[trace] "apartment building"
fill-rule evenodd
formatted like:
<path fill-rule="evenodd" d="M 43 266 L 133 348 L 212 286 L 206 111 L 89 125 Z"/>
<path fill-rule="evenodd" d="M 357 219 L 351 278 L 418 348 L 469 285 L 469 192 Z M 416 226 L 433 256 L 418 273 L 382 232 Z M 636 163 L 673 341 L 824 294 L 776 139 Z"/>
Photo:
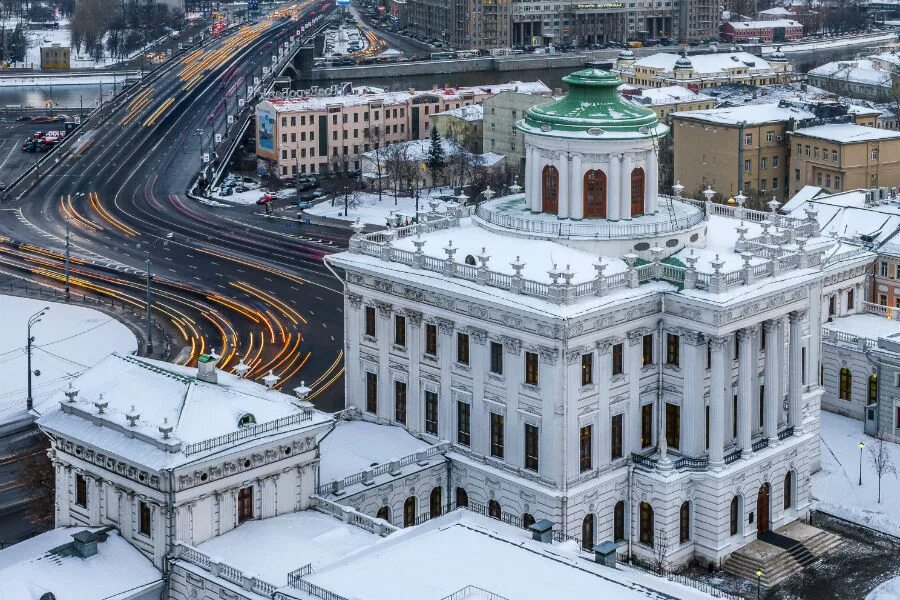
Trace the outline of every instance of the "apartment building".
<path fill-rule="evenodd" d="M 842 124 L 831 124 L 802 128 L 789 132 L 790 142 L 793 147 L 791 189 L 795 193 L 806 184 L 813 185 L 833 192 L 863 188 L 875 188 L 881 185 L 895 185 L 900 182 L 900 132 L 846 123 Z"/>
<path fill-rule="evenodd" d="M 289 177 L 298 174 L 360 170 L 360 155 L 372 149 L 400 142 L 425 138 L 429 136 L 433 116 L 437 113 L 474 105 L 495 94 L 506 91 L 516 91 L 524 94 L 550 92 L 542 82 L 514 82 L 509 84 L 416 91 L 351 94 L 331 97 L 293 97 L 273 96 L 259 103 L 256 110 L 257 130 L 256 154 L 270 168 L 274 168 L 280 177 Z"/>
<path fill-rule="evenodd" d="M 668 122 L 671 114 L 675 112 L 703 110 L 712 109 L 715 104 L 715 98 L 678 85 L 659 88 L 640 89 L 636 88 L 620 90 L 624 97 L 634 103 L 643 106 L 652 110 L 660 120 Z"/>
<path fill-rule="evenodd" d="M 515 126 L 517 121 L 524 117 L 530 107 L 553 101 L 550 88 L 545 87 L 543 91 L 531 93 L 522 93 L 514 91 L 505 91 L 485 99 L 483 106 L 483 151 L 506 155 L 506 164 L 524 172 L 525 157 L 523 133 Z"/>
<path fill-rule="evenodd" d="M 803 25 L 791 19 L 780 19 L 776 20 L 747 21 L 739 22 L 725 22 L 720 28 L 720 36 L 726 41 L 736 43 L 746 42 L 753 38 L 768 42 L 779 42 L 800 40 L 803 36 Z"/>

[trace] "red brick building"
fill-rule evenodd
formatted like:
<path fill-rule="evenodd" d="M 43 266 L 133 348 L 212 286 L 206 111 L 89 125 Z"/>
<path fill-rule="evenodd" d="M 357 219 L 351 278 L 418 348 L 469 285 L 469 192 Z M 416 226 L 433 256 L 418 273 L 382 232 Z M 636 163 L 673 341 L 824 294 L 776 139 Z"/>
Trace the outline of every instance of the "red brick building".
<path fill-rule="evenodd" d="M 774 20 L 739 22 L 726 22 L 720 26 L 720 35 L 724 41 L 736 43 L 745 42 L 751 38 L 757 38 L 761 41 L 768 42 L 780 42 L 798 40 L 803 37 L 803 25 L 796 21 L 785 19 Z"/>

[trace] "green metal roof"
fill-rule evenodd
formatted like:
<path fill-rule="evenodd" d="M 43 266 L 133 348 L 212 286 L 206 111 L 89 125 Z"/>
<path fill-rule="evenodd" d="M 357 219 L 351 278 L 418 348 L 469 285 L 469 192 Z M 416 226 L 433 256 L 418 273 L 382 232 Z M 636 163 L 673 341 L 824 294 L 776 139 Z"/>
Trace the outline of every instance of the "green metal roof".
<path fill-rule="evenodd" d="M 565 137 L 587 135 L 610 138 L 656 136 L 664 135 L 668 128 L 660 124 L 653 110 L 624 101 L 616 90 L 623 82 L 612 73 L 597 69 L 586 69 L 566 75 L 562 80 L 569 85 L 569 92 L 559 101 L 534 106 L 529 109 L 524 120 L 520 122 L 520 129 L 534 133 L 541 132 L 550 136 L 558 135 Z"/>

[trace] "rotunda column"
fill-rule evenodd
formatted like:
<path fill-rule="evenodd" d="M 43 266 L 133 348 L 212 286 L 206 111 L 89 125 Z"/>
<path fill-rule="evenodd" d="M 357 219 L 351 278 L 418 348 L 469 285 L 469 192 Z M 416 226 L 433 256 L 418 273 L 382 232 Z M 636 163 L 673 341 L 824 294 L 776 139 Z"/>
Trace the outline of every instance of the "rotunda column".
<path fill-rule="evenodd" d="M 570 178 L 571 176 L 571 192 L 568 199 L 569 205 L 569 214 L 571 219 L 580 220 L 583 218 L 583 186 L 584 176 L 581 155 L 576 153 L 572 156 Z"/>
<path fill-rule="evenodd" d="M 540 213 L 542 209 L 541 173 L 543 168 L 543 164 L 542 151 L 538 148 L 532 146 L 532 156 L 530 178 L 530 187 L 533 189 L 531 198 L 532 202 L 530 207 L 533 212 Z"/>
<path fill-rule="evenodd" d="M 619 156 L 615 154 L 609 154 L 609 166 L 607 170 L 608 176 L 607 211 L 607 218 L 611 221 L 617 221 L 620 217 L 620 203 L 619 196 L 621 192 L 619 180 L 620 172 L 620 163 Z"/>
<path fill-rule="evenodd" d="M 621 218 L 626 219 L 631 219 L 631 182 L 632 158 L 629 153 L 624 153 L 621 165 L 621 177 L 620 210 Z"/>
<path fill-rule="evenodd" d="M 654 214 L 657 212 L 658 190 L 658 158 L 654 149 L 647 153 L 646 170 L 647 180 L 645 188 L 645 201 L 644 210 L 645 214 Z"/>
<path fill-rule="evenodd" d="M 570 158 L 568 152 L 562 152 L 558 161 L 559 177 L 558 204 L 558 218 L 564 219 L 569 217 L 570 163 Z"/>
<path fill-rule="evenodd" d="M 534 198 L 535 190 L 532 184 L 533 178 L 529 175 L 529 179 L 525 181 L 525 207 L 530 210 L 534 205 Z M 533 146 L 526 146 L 526 164 L 525 171 L 530 174 L 536 168 L 535 149 Z"/>

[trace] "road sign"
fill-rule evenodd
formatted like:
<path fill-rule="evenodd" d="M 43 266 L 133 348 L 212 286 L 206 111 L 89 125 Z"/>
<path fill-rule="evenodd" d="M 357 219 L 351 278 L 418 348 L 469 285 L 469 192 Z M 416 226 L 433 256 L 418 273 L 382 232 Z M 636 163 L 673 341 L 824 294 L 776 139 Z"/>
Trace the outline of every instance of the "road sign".
<path fill-rule="evenodd" d="M 221 143 L 222 139 L 222 134 L 216 133 L 214 137 L 215 142 L 216 144 Z"/>
<path fill-rule="evenodd" d="M 203 163 L 209 163 L 210 159 L 210 157 L 209 153 L 204 153 L 202 157 L 203 161 Z"/>
<path fill-rule="evenodd" d="M 268 74 L 269 72 L 269 67 L 265 67 L 265 65 L 262 69 L 264 75 Z"/>
<path fill-rule="evenodd" d="M 227 117 L 227 121 L 228 125 L 232 125 L 234 121 L 234 116 L 232 115 L 228 115 Z M 242 102 L 241 100 L 240 102 Z"/>
<path fill-rule="evenodd" d="M 257 76 L 256 75 L 253 79 L 254 83 L 254 86 L 258 86 L 260 83 L 260 78 Z"/>
<path fill-rule="evenodd" d="M 245 100 L 243 99 L 239 99 L 238 102 L 239 107 L 243 107 L 245 104 Z"/>

